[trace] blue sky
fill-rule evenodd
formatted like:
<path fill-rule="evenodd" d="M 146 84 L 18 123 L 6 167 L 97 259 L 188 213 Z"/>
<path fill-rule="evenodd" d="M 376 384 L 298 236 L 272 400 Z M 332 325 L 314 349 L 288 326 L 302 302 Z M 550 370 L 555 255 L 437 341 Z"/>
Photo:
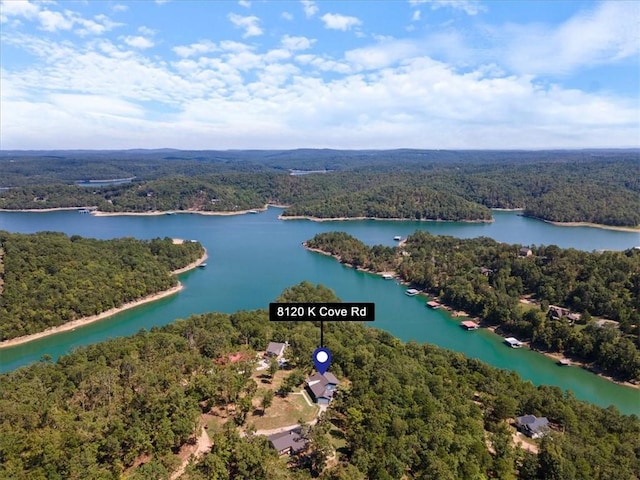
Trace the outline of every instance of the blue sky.
<path fill-rule="evenodd" d="M 39 1 L 3 0 L 0 4 L 0 149 L 94 149 L 161 148 L 202 149 L 342 148 L 517 149 L 620 147 L 640 147 L 640 2 L 427 0 L 359 1 L 109 1 Z"/>

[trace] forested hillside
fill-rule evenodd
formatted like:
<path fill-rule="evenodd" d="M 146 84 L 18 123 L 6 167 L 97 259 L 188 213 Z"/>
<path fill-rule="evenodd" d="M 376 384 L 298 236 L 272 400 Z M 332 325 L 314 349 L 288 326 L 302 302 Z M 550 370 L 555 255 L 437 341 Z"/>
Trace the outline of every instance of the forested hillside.
<path fill-rule="evenodd" d="M 0 298 L 0 341 L 41 331 L 83 317 L 100 313 L 176 285 L 178 280 L 170 273 L 197 260 L 205 252 L 199 242 L 187 242 L 177 245 L 169 238 L 144 241 L 127 238 L 108 240 L 97 240 L 49 232 L 33 234 L 15 234 L 0 231 L 0 252 L 4 252 L 0 277 L 3 288 Z"/>
<path fill-rule="evenodd" d="M 524 208 L 526 215 L 559 222 L 591 222 L 614 226 L 640 226 L 640 154 L 636 151 L 556 152 L 431 152 L 427 151 L 339 152 L 309 150 L 286 152 L 201 152 L 199 156 L 192 152 L 161 156 L 141 153 L 87 154 L 86 158 L 76 158 L 0 157 L 6 189 L 0 191 L 0 209 L 28 209 L 91 206 L 110 212 L 183 211 L 237 211 L 260 208 L 269 203 L 290 205 L 284 214 L 320 217 L 363 217 L 460 220 L 484 220 L 490 217 L 487 208 Z M 119 185 L 82 187 L 69 184 L 87 178 L 99 179 L 135 177 L 134 182 Z M 325 174 L 288 175 L 292 168 L 320 168 Z"/>
<path fill-rule="evenodd" d="M 586 252 L 549 246 L 531 247 L 532 256 L 520 256 L 520 245 L 502 244 L 488 238 L 464 239 L 433 235 L 419 231 L 408 237 L 403 247 L 368 246 L 344 232 L 321 233 L 307 242 L 307 246 L 337 256 L 343 262 L 375 271 L 396 271 L 403 280 L 429 291 L 454 308 L 482 318 L 484 322 L 531 341 L 534 347 L 562 353 L 587 362 L 622 380 L 640 380 L 640 353 L 637 342 L 640 322 L 640 248 L 620 252 Z M 576 325 L 567 318 L 551 319 L 546 314 L 550 304 L 566 307 L 582 316 Z M 526 294 L 541 303 L 539 308 L 523 310 L 519 301 Z M 595 316 L 616 320 L 616 327 L 598 325 L 591 319 Z"/>
<path fill-rule="evenodd" d="M 324 336 L 333 356 L 332 372 L 348 381 L 325 416 L 307 434 L 312 441 L 307 451 L 289 465 L 268 446 L 265 437 L 252 435 L 245 416 L 238 414 L 219 430 L 208 430 L 213 442 L 212 451 L 186 469 L 181 480 L 222 479 L 308 479 L 318 475 L 323 479 L 468 479 L 497 478 L 589 480 L 634 479 L 639 469 L 640 423 L 636 416 L 621 416 L 614 408 L 604 409 L 582 402 L 554 387 L 536 387 L 512 374 L 433 346 L 401 342 L 387 333 L 353 323 L 327 322 Z M 158 329 L 78 349 L 55 363 L 46 361 L 0 376 L 0 478 L 64 479 L 166 479 L 180 461 L 173 452 L 198 432 L 201 413 L 215 406 L 238 412 L 256 395 L 255 382 L 250 378 L 253 362 L 231 365 L 213 361 L 243 347 L 262 351 L 269 341 L 289 341 L 291 370 L 311 373 L 311 353 L 317 345 L 318 328 L 310 323 L 269 323 L 266 309 L 229 315 L 213 313 L 195 316 Z M 526 453 L 513 445 L 507 419 L 526 414 L 545 416 L 552 422 L 552 432 L 538 444 L 539 455 Z M 304 283 L 286 291 L 280 301 L 337 300 L 330 290 Z M 340 434 L 344 439 L 336 461 L 329 465 L 329 436 Z"/>

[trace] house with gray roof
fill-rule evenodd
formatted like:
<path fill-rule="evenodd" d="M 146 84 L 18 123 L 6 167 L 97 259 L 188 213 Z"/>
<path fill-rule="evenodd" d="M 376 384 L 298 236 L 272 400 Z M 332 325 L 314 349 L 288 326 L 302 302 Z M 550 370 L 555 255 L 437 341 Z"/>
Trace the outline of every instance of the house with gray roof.
<path fill-rule="evenodd" d="M 286 343 L 274 342 L 270 342 L 265 352 L 265 356 L 270 357 L 275 357 L 279 359 L 283 356 L 285 349 L 287 345 Z"/>
<path fill-rule="evenodd" d="M 325 372 L 324 374 L 316 373 L 307 380 L 307 387 L 311 394 L 312 398 L 317 404 L 324 405 L 328 405 L 332 399 L 336 389 L 340 382 L 331 372 Z"/>
<path fill-rule="evenodd" d="M 302 436 L 300 427 L 298 427 L 287 431 L 274 434 L 268 437 L 270 445 L 278 452 L 280 456 L 297 454 L 305 450 L 307 445 L 307 440 Z"/>
<path fill-rule="evenodd" d="M 545 435 L 549 430 L 549 420 L 545 417 L 537 417 L 534 415 L 526 415 L 516 418 L 516 427 L 524 434 L 532 438 L 539 438 Z"/>

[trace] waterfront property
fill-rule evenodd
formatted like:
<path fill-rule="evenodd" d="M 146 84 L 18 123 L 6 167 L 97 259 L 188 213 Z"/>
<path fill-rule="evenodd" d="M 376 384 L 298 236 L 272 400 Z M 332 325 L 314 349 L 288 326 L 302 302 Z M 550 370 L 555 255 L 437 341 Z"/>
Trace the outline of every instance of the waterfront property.
<path fill-rule="evenodd" d="M 523 345 L 523 343 L 517 339 L 513 337 L 508 337 L 504 339 L 504 342 L 512 348 L 521 348 Z"/>
<path fill-rule="evenodd" d="M 464 321 L 460 323 L 461 327 L 467 330 L 475 330 L 479 328 L 479 325 L 476 323 L 472 321 Z"/>
<path fill-rule="evenodd" d="M 413 288 L 409 288 L 411 289 L 406 290 L 405 294 L 409 296 L 414 296 L 419 294 L 421 292 L 418 290 Z"/>
<path fill-rule="evenodd" d="M 438 309 L 442 307 L 442 305 L 438 302 L 434 300 L 430 301 L 429 301 L 426 303 L 427 307 L 431 308 L 432 309 Z"/>
<path fill-rule="evenodd" d="M 553 305 L 549 305 L 548 317 L 552 319 L 556 319 L 566 318 L 570 323 L 574 323 L 581 319 L 581 315 L 577 313 L 569 311 L 569 309 Z"/>
<path fill-rule="evenodd" d="M 270 342 L 266 350 L 265 355 L 267 357 L 274 357 L 278 359 L 281 359 L 284 353 L 286 347 L 286 343 Z"/>
<path fill-rule="evenodd" d="M 336 389 L 340 382 L 331 372 L 325 372 L 324 374 L 316 373 L 307 380 L 307 387 L 315 403 L 322 405 L 328 405 L 333 398 Z"/>
<path fill-rule="evenodd" d="M 524 434 L 532 438 L 539 438 L 545 435 L 549 430 L 549 423 L 547 417 L 537 417 L 534 415 L 524 415 L 516 418 L 516 428 Z"/>
<path fill-rule="evenodd" d="M 286 431 L 274 434 L 268 437 L 270 445 L 277 451 L 280 456 L 297 454 L 306 449 L 307 444 L 307 440 L 302 436 L 301 429 L 299 427 Z"/>
<path fill-rule="evenodd" d="M 522 257 L 529 257 L 533 255 L 533 253 L 531 249 L 527 247 L 522 247 L 519 252 L 519 256 Z"/>

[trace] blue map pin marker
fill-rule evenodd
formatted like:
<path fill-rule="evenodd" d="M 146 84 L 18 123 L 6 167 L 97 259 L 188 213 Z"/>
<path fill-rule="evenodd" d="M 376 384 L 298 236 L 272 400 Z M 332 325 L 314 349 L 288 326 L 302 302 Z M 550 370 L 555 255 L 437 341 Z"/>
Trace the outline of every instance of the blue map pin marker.
<path fill-rule="evenodd" d="M 330 350 L 324 347 L 321 347 L 316 349 L 313 353 L 313 361 L 317 371 L 321 374 L 324 374 L 328 369 L 330 365 L 331 361 L 331 355 Z"/>

